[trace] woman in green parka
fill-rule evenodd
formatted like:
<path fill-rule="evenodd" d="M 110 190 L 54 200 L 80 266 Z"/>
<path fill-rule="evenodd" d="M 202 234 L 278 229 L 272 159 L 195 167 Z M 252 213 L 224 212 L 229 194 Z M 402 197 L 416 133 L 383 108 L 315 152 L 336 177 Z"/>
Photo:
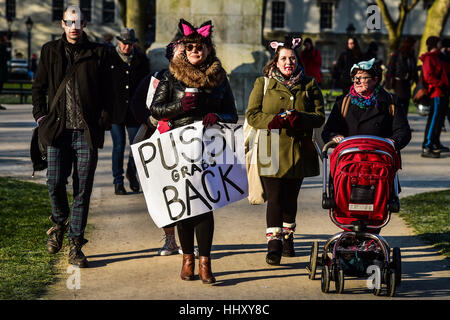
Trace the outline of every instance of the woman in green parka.
<path fill-rule="evenodd" d="M 301 38 L 295 38 L 283 43 L 273 41 L 269 44 L 275 52 L 275 56 L 263 69 L 264 76 L 257 79 L 250 95 L 246 116 L 249 125 L 259 130 L 258 157 L 258 167 L 267 200 L 266 220 L 267 224 L 266 236 L 268 247 L 266 262 L 271 265 L 279 265 L 282 256 L 295 257 L 293 240 L 296 224 L 297 200 L 301 185 L 304 178 L 320 175 L 318 155 L 312 140 L 313 129 L 321 127 L 325 120 L 323 96 L 317 84 L 313 78 L 305 75 L 295 50 L 301 43 Z"/>

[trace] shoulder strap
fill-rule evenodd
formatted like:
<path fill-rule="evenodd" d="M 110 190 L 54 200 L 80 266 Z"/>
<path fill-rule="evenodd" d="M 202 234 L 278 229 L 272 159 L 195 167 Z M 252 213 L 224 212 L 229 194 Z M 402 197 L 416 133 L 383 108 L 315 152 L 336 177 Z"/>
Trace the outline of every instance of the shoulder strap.
<path fill-rule="evenodd" d="M 65 89 L 67 83 L 72 76 L 75 72 L 79 64 L 75 64 L 71 66 L 67 72 L 63 80 L 59 86 L 54 97 L 53 98 L 52 103 L 49 109 L 49 113 L 50 111 L 50 110 L 54 109 L 60 98 L 62 94 Z"/>
<path fill-rule="evenodd" d="M 348 93 L 344 98 L 341 107 L 341 113 L 344 118 L 345 118 L 348 111 L 348 109 L 350 102 L 350 96 Z"/>
<path fill-rule="evenodd" d="M 263 92 L 264 96 L 267 90 L 270 79 L 268 77 L 264 76 L 264 90 Z"/>

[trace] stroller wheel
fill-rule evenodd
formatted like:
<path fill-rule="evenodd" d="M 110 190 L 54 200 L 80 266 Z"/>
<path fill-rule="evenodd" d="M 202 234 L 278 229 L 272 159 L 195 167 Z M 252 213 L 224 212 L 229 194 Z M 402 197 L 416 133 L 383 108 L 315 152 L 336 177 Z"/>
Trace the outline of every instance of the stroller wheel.
<path fill-rule="evenodd" d="M 399 286 L 401 282 L 402 271 L 401 262 L 401 252 L 400 248 L 396 247 L 394 247 L 392 253 L 391 264 L 391 268 L 394 269 L 395 269 L 395 275 L 396 273 L 395 282 L 396 286 Z"/>
<path fill-rule="evenodd" d="M 343 293 L 344 287 L 344 272 L 341 268 L 337 267 L 336 266 L 334 273 L 335 273 L 334 276 L 335 285 L 336 293 L 341 294 Z"/>
<path fill-rule="evenodd" d="M 314 241 L 311 248 L 310 256 L 310 260 L 309 265 L 307 268 L 309 272 L 309 279 L 314 280 L 317 268 L 318 250 L 318 242 L 316 241 Z"/>
<path fill-rule="evenodd" d="M 327 293 L 329 292 L 330 282 L 330 274 L 328 265 L 324 265 L 322 269 L 321 282 L 321 289 L 323 293 Z"/>
<path fill-rule="evenodd" d="M 387 294 L 389 297 L 393 297 L 395 295 L 396 289 L 396 270 L 394 269 L 390 269 L 387 282 Z"/>

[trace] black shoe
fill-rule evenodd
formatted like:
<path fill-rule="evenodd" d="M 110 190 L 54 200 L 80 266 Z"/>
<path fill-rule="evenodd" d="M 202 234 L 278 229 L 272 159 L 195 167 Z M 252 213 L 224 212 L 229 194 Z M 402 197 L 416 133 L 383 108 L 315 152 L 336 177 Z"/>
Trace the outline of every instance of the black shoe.
<path fill-rule="evenodd" d="M 129 181 L 131 190 L 134 192 L 138 192 L 140 191 L 140 187 L 139 182 L 136 176 L 136 175 L 129 174 L 127 171 L 126 176 L 126 177 Z"/>
<path fill-rule="evenodd" d="M 127 193 L 124 187 L 123 183 L 118 183 L 120 184 L 115 184 L 115 194 L 118 195 L 126 195 Z"/>
<path fill-rule="evenodd" d="M 295 256 L 294 241 L 293 237 L 293 233 L 290 233 L 288 237 L 286 238 L 284 234 L 283 237 L 283 243 L 282 256 L 287 257 L 293 257 Z"/>
<path fill-rule="evenodd" d="M 47 241 L 47 249 L 50 254 L 55 254 L 60 251 L 62 247 L 64 235 L 67 231 L 69 226 L 69 221 L 67 220 L 62 224 L 55 224 L 46 232 L 49 236 L 48 240 Z M 53 221 L 51 216 L 49 220 Z"/>
<path fill-rule="evenodd" d="M 434 149 L 424 148 L 421 155 L 422 157 L 431 158 L 440 158 L 440 152 Z"/>
<path fill-rule="evenodd" d="M 69 238 L 69 245 L 70 247 L 68 263 L 72 265 L 75 265 L 81 268 L 85 268 L 88 267 L 88 263 L 87 259 L 81 250 L 82 246 L 83 246 L 89 241 L 81 237 L 78 237 L 74 238 Z"/>
<path fill-rule="evenodd" d="M 443 152 L 450 152 L 450 148 L 443 146 L 445 145 L 440 144 L 436 150 L 436 151 Z"/>
<path fill-rule="evenodd" d="M 270 240 L 268 243 L 268 252 L 266 258 L 266 262 L 270 265 L 279 265 L 280 263 L 281 258 L 282 254 L 282 241 L 280 240 Z"/>

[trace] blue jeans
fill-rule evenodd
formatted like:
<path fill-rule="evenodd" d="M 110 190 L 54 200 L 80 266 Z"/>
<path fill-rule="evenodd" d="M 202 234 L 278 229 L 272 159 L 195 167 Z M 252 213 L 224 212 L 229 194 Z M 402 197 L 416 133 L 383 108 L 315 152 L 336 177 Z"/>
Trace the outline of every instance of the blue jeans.
<path fill-rule="evenodd" d="M 113 143 L 112 160 L 112 171 L 114 179 L 113 182 L 115 184 L 123 184 L 124 176 L 123 178 L 124 171 L 123 169 L 124 155 L 126 143 L 126 136 L 125 129 L 127 130 L 129 143 L 131 145 L 138 131 L 139 127 L 130 127 L 123 125 L 112 124 L 112 127 L 110 131 Z M 136 176 L 136 169 L 132 153 L 130 147 L 127 168 L 127 174 L 131 176 Z"/>

